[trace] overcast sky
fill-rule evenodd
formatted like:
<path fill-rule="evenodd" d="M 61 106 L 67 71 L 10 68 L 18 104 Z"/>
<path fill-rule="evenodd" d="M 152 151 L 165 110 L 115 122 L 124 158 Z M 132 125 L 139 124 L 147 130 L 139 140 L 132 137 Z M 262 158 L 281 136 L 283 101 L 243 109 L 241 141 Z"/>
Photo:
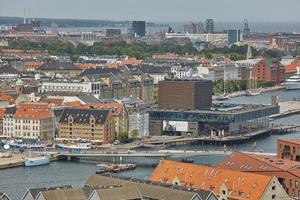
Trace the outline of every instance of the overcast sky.
<path fill-rule="evenodd" d="M 208 18 L 212 18 L 218 21 L 240 21 L 245 18 L 254 21 L 300 21 L 300 0 L 0 0 L 0 16 L 24 16 L 24 8 L 35 8 L 35 17 L 53 18 L 96 19 L 129 20 L 137 19 L 158 22 L 193 21 L 202 20 Z"/>

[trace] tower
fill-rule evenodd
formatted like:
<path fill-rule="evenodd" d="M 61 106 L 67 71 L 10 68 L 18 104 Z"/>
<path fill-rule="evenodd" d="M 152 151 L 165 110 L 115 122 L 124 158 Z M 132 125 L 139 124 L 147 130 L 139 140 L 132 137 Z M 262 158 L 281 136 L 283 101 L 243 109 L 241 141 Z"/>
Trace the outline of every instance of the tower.
<path fill-rule="evenodd" d="M 244 19 L 244 34 L 245 36 L 249 35 L 250 31 L 249 25 L 248 24 L 248 20 L 246 19 Z"/>
<path fill-rule="evenodd" d="M 248 59 L 252 58 L 252 52 L 251 47 L 248 43 L 247 53 L 246 57 L 247 61 Z"/>
<path fill-rule="evenodd" d="M 206 19 L 206 25 L 205 29 L 206 27 L 206 32 L 209 33 L 213 33 L 214 31 L 214 23 L 213 19 Z"/>

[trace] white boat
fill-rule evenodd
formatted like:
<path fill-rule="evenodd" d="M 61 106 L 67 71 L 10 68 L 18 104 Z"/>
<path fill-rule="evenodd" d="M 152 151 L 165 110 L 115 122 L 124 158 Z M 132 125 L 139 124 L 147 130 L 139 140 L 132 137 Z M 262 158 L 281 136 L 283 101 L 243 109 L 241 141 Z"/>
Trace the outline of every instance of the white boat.
<path fill-rule="evenodd" d="M 246 96 L 256 96 L 260 94 L 262 94 L 258 91 L 254 90 L 247 90 L 246 92 Z"/>
<path fill-rule="evenodd" d="M 231 97 L 227 94 L 225 93 L 222 95 L 217 97 L 216 100 L 219 101 L 229 100 L 230 98 Z"/>
<path fill-rule="evenodd" d="M 285 87 L 287 90 L 291 90 L 300 89 L 300 67 L 297 67 L 297 73 L 289 78 L 285 81 Z"/>
<path fill-rule="evenodd" d="M 28 167 L 36 166 L 45 165 L 50 163 L 50 158 L 47 156 L 41 156 L 39 157 L 25 157 L 25 166 Z"/>
<path fill-rule="evenodd" d="M 59 148 L 65 149 L 68 150 L 86 150 L 91 149 L 91 143 L 77 143 L 75 144 L 56 144 L 56 147 Z"/>

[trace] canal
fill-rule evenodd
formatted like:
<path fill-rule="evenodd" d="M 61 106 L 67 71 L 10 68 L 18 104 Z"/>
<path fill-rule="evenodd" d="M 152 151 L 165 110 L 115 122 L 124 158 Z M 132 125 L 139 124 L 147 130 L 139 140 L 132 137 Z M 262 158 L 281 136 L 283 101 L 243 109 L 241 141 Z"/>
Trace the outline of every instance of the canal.
<path fill-rule="evenodd" d="M 6 192 L 11 198 L 16 200 L 21 198 L 27 188 L 33 188 L 40 187 L 65 185 L 70 184 L 74 186 L 81 186 L 87 178 L 89 176 L 95 173 L 97 168 L 95 164 L 80 163 L 76 162 L 58 161 L 46 166 L 42 166 L 31 168 L 22 167 L 3 170 L 0 170 L 0 192 Z M 293 134 L 285 135 L 274 135 L 269 137 L 256 139 L 256 140 L 252 142 L 227 147 L 234 150 L 254 151 L 254 142 L 255 142 L 256 146 L 255 150 L 272 153 L 276 153 L 276 140 L 279 138 L 300 138 L 300 131 Z M 300 91 L 289 91 L 282 90 L 278 91 L 275 91 L 264 93 L 258 96 L 248 97 L 239 97 L 233 98 L 225 102 L 238 103 L 264 103 L 262 104 L 270 103 L 272 94 L 278 96 L 280 102 L 294 99 L 295 98 L 300 100 Z M 142 178 L 147 178 L 151 173 L 153 169 L 151 164 L 157 162 L 157 160 L 143 159 L 138 158 L 137 160 L 131 160 L 139 163 L 138 167 L 133 171 L 122 172 L 121 175 Z M 189 158 L 194 160 L 196 164 L 215 164 L 224 158 L 224 156 L 194 156 Z M 273 122 L 274 123 L 279 123 L 300 124 L 300 115 L 296 115 L 280 119 Z M 181 147 L 177 147 L 177 149 L 192 149 L 196 150 L 207 149 L 219 149 L 223 147 L 194 145 L 196 146 Z"/>

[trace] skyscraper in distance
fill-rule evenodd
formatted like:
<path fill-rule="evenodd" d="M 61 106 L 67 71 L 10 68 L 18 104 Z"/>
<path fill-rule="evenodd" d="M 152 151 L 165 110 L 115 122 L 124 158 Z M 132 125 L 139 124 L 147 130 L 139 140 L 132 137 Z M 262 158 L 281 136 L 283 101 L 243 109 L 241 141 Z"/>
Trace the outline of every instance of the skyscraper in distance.
<path fill-rule="evenodd" d="M 131 24 L 130 30 L 129 33 L 131 37 L 144 37 L 146 33 L 146 22 L 144 21 L 133 21 Z"/>
<path fill-rule="evenodd" d="M 214 31 L 214 20 L 212 19 L 206 19 L 206 27 L 205 25 L 206 29 L 205 29 L 207 33 L 213 33 Z"/>

